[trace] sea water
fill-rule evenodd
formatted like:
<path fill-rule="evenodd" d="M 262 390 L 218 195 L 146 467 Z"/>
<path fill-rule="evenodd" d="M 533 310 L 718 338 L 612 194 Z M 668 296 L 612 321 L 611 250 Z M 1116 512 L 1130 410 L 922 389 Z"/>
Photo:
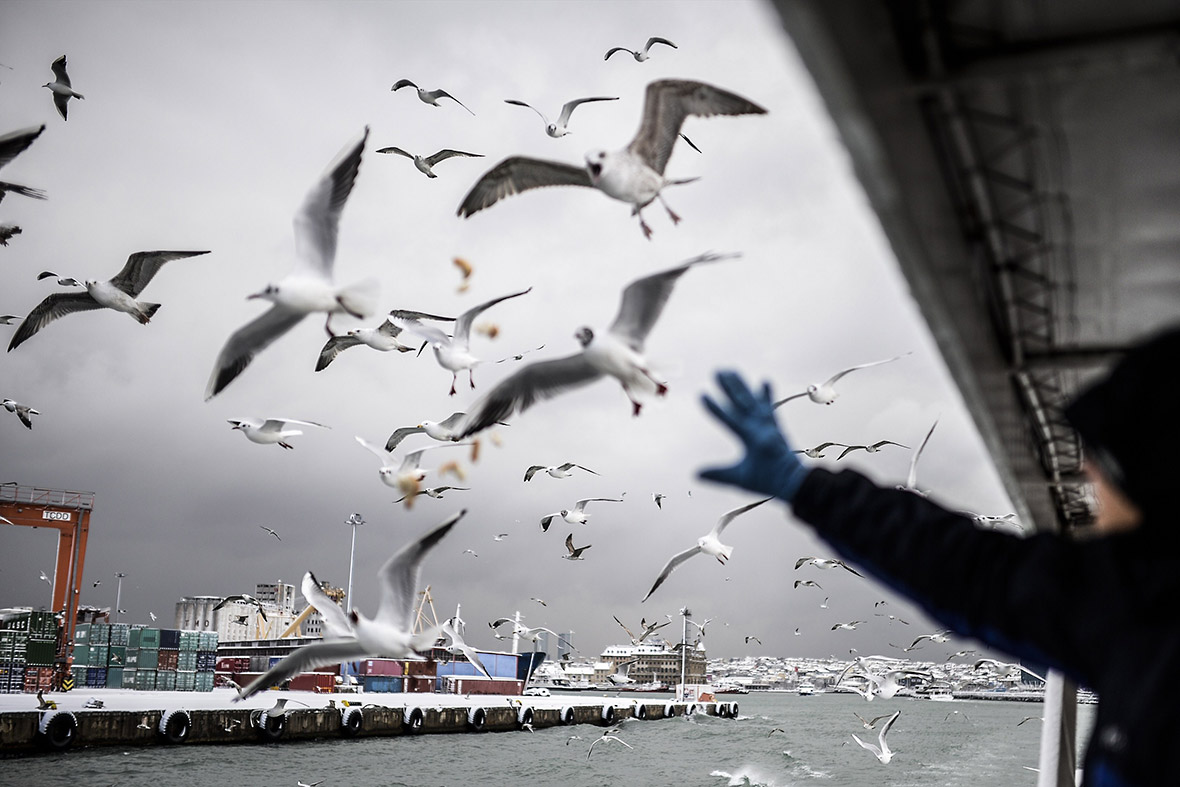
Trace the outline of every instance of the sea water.
<path fill-rule="evenodd" d="M 766 785 L 953 787 L 1035 784 L 1042 709 L 1041 703 L 957 700 L 946 702 L 902 698 L 866 700 L 850 694 L 826 694 L 804 697 L 779 692 L 719 697 L 740 703 L 737 720 L 699 715 L 651 721 L 628 720 L 616 734 L 633 749 L 611 740 L 598 743 L 588 759 L 590 744 L 604 732 L 602 727 L 582 725 L 503 733 L 439 734 L 264 744 L 157 746 L 137 748 L 96 748 L 0 761 L 0 784 L 30 786 L 117 785 L 155 787 L 280 786 L 323 781 L 322 787 L 454 787 L 474 785 L 558 785 L 565 787 L 616 785 Z M 854 741 L 852 733 L 876 744 L 878 731 L 866 731 L 854 713 L 869 719 L 898 710 L 902 712 L 886 737 L 895 757 L 886 765 Z M 1083 749 L 1093 720 L 1094 706 L 1080 706 L 1078 747 Z M 654 701 L 664 695 L 631 695 Z"/>

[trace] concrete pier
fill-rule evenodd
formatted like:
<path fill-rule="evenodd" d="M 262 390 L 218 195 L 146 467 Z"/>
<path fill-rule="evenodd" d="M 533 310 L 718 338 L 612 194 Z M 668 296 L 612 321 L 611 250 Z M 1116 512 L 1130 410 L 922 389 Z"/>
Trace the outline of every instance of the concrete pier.
<path fill-rule="evenodd" d="M 290 700 L 284 708 L 275 710 L 275 698 L 260 694 L 254 707 L 244 707 L 231 702 L 231 694 L 222 694 L 220 699 L 227 707 L 185 707 L 176 694 L 161 698 L 148 694 L 142 697 L 142 708 L 128 708 L 125 700 L 119 709 L 97 709 L 78 707 L 80 703 L 59 701 L 59 708 L 48 710 L 0 710 L 0 756 L 17 756 L 95 746 L 128 746 L 274 743 L 336 737 L 355 738 L 420 734 L 506 732 L 566 725 L 608 726 L 630 718 L 654 721 L 697 713 L 732 718 L 737 716 L 737 702 L 680 703 L 612 697 L 524 697 L 394 694 L 332 696 L 273 691 Z M 302 707 L 298 704 L 316 704 L 323 707 Z"/>

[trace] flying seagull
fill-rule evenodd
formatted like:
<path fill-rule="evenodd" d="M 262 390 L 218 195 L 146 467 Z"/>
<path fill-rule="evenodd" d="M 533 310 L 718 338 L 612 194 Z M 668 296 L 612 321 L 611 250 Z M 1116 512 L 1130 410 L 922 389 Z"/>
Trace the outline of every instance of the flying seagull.
<path fill-rule="evenodd" d="M 909 491 L 920 496 L 925 497 L 925 493 L 918 489 L 916 483 L 916 470 L 918 462 L 938 423 L 938 419 L 936 419 L 925 437 L 919 447 L 912 456 L 905 485 L 897 487 L 899 489 Z"/>
<path fill-rule="evenodd" d="M 614 734 L 621 730 L 619 727 L 614 727 L 604 732 L 600 737 L 595 739 L 591 744 L 587 752 L 587 759 L 589 760 L 595 746 L 600 743 L 608 741 L 613 741 L 621 744 L 630 749 L 635 748 L 618 737 Z"/>
<path fill-rule="evenodd" d="M 856 450 L 864 450 L 869 453 L 877 453 L 886 445 L 893 445 L 908 449 L 909 447 L 903 444 L 888 440 L 882 440 L 870 445 L 852 445 L 846 446 L 844 451 L 837 457 L 838 460 L 843 458 L 848 454 Z"/>
<path fill-rule="evenodd" d="M 831 405 L 839 395 L 834 386 L 841 378 L 853 371 L 889 363 L 911 354 L 908 352 L 888 359 L 862 364 L 845 369 L 832 376 L 822 383 L 808 385 L 805 391 L 789 396 L 774 402 L 773 407 L 777 408 L 786 402 L 805 396 L 815 403 Z"/>
<path fill-rule="evenodd" d="M 329 338 L 321 350 L 314 371 L 322 371 L 344 350 L 360 345 L 364 345 L 381 352 L 397 351 L 403 353 L 422 349 L 403 344 L 397 339 L 403 330 L 393 319 L 403 319 L 451 321 L 455 319 L 415 311 L 403 310 L 395 310 L 390 312 L 386 319 L 377 328 L 361 328 L 349 330 L 345 335 L 335 335 Z"/>
<path fill-rule="evenodd" d="M 813 557 L 801 557 L 796 561 L 795 568 L 796 570 L 804 565 L 809 564 L 821 569 L 829 569 L 837 567 L 841 568 L 857 576 L 863 577 L 864 576 L 840 560 L 836 559 Z"/>
<path fill-rule="evenodd" d="M 4 223 L 0 225 L 0 246 L 8 246 L 8 241 L 16 235 L 22 234 L 22 230 L 20 226 L 12 223 Z M 3 185 L 0 183 L 0 199 L 2 199 L 3 193 Z"/>
<path fill-rule="evenodd" d="M 44 581 L 52 586 L 54 581 L 43 571 L 39 571 L 39 580 Z"/>
<path fill-rule="evenodd" d="M 568 555 L 563 556 L 564 559 L 571 560 L 584 560 L 582 553 L 591 547 L 589 544 L 581 547 L 574 547 L 572 531 L 565 541 L 565 545 L 568 551 Z"/>
<path fill-rule="evenodd" d="M 817 588 L 822 589 L 822 586 L 815 582 L 811 580 L 795 580 L 793 587 L 796 589 L 801 586 L 806 587 L 813 587 Z"/>
<path fill-rule="evenodd" d="M 559 115 L 557 122 L 552 122 L 539 110 L 523 101 L 512 99 L 506 99 L 504 103 L 529 108 L 541 117 L 546 126 L 547 135 L 554 138 L 559 138 L 569 134 L 568 123 L 571 115 L 575 108 L 584 103 L 593 102 L 618 100 L 619 97 L 586 97 L 572 100 L 564 104 Z"/>
<path fill-rule="evenodd" d="M 259 525 L 259 527 L 268 533 L 274 536 L 277 540 L 282 541 L 281 537 L 276 531 L 271 528 L 267 527 L 263 525 Z"/>
<path fill-rule="evenodd" d="M 933 642 L 942 644 L 949 641 L 951 631 L 947 630 L 941 630 L 933 633 L 921 635 L 914 639 L 910 645 L 902 650 L 908 651 L 917 649 L 918 643 L 925 639 L 928 639 Z"/>
<path fill-rule="evenodd" d="M 23 128 L 0 136 L 0 168 L 8 164 L 18 155 L 30 146 L 45 129 L 45 124 Z M 0 201 L 9 192 L 36 199 L 46 200 L 45 191 L 11 183 L 0 181 Z"/>
<path fill-rule="evenodd" d="M 414 498 L 413 493 L 419 490 L 421 481 L 425 479 L 427 471 L 420 469 L 421 456 L 426 451 L 451 445 L 467 445 L 458 443 L 430 446 L 407 453 L 400 463 L 396 463 L 391 454 L 380 447 L 369 442 L 359 436 L 355 436 L 356 441 L 380 459 L 382 463 L 379 473 L 382 482 L 389 487 L 397 489 L 403 493 L 406 506 L 410 507 Z"/>
<path fill-rule="evenodd" d="M 642 218 L 641 210 L 658 198 L 676 224 L 680 219 L 663 201 L 661 190 L 666 186 L 690 182 L 695 179 L 665 179 L 664 171 L 685 118 L 691 116 L 709 117 L 720 115 L 765 114 L 765 109 L 731 92 L 700 82 L 684 80 L 662 80 L 650 83 L 646 89 L 644 109 L 639 131 L 628 147 L 617 151 L 594 150 L 586 154 L 584 167 L 515 155 L 503 160 L 480 178 L 458 207 L 458 215 L 468 217 L 505 197 L 528 190 L 547 186 L 568 185 L 596 188 L 613 198 L 631 204 L 645 237 L 650 237 L 651 229 Z"/>
<path fill-rule="evenodd" d="M 874 753 L 874 754 L 881 763 L 886 764 L 892 759 L 893 753 L 886 741 L 886 735 L 896 720 L 900 715 L 901 711 L 896 711 L 885 722 L 880 731 L 878 739 L 879 745 L 875 745 L 862 741 L 856 734 L 851 735 L 857 743 L 862 747 Z"/>
<path fill-rule="evenodd" d="M 491 679 L 492 677 L 481 661 L 476 650 L 467 644 L 455 626 L 455 617 L 444 622 L 440 631 L 441 635 L 447 639 L 448 643 L 443 648 L 453 655 L 462 656 L 470 663 L 486 678 Z"/>
<path fill-rule="evenodd" d="M 637 638 L 629 629 L 617 616 L 612 616 L 627 634 L 633 645 L 637 645 L 641 643 L 649 636 L 659 629 L 669 625 L 671 621 L 661 622 L 654 621 L 649 624 L 645 618 L 641 619 L 640 627 L 644 630 Z M 690 619 L 690 622 L 696 623 Z"/>
<path fill-rule="evenodd" d="M 573 468 L 577 468 L 598 476 L 598 473 L 586 467 L 573 463 L 563 463 L 562 465 L 549 467 L 538 465 L 531 466 L 526 470 L 523 481 L 527 482 L 531 480 L 537 472 L 543 471 L 552 477 L 560 479 L 571 477 Z"/>
<path fill-rule="evenodd" d="M 694 556 L 701 553 L 712 555 L 724 566 L 732 553 L 733 547 L 721 543 L 719 539 L 726 526 L 736 517 L 770 500 L 769 497 L 731 510 L 723 514 L 711 531 L 697 540 L 696 545 L 673 556 L 667 563 L 642 601 L 646 601 L 665 580 L 677 566 Z"/>
<path fill-rule="evenodd" d="M 254 606 L 264 621 L 268 620 L 260 600 L 248 594 L 238 594 L 225 597 L 216 605 L 213 608 L 213 612 L 221 609 L 231 603 L 238 602 Z"/>
<path fill-rule="evenodd" d="M 604 57 L 604 61 L 610 59 L 612 55 L 620 51 L 630 53 L 636 62 L 644 62 L 650 58 L 649 52 L 652 46 L 656 44 L 661 44 L 669 46 L 675 49 L 679 47 L 670 40 L 660 37 L 652 37 L 647 40 L 645 45 L 641 51 L 636 51 L 623 47 L 614 47 L 607 51 Z"/>
<path fill-rule="evenodd" d="M 540 525 L 543 532 L 547 532 L 552 521 L 556 517 L 560 517 L 569 524 L 586 524 L 589 515 L 585 513 L 585 507 L 590 502 L 623 502 L 622 498 L 586 498 L 577 500 L 572 510 L 566 509 L 544 516 L 540 521 Z"/>
<path fill-rule="evenodd" d="M 654 501 L 658 508 L 662 510 L 662 500 L 667 498 L 667 496 L 661 493 L 653 493 L 652 497 Z"/>
<path fill-rule="evenodd" d="M 376 152 L 382 154 L 397 154 L 408 158 L 412 160 L 416 168 L 429 178 L 438 178 L 433 170 L 433 166 L 442 161 L 454 157 L 484 157 L 483 154 L 477 154 L 449 149 L 444 149 L 426 157 L 408 152 L 395 146 L 380 148 Z"/>
<path fill-rule="evenodd" d="M 429 343 L 440 366 L 451 372 L 453 377 L 450 395 L 455 395 L 458 372 L 468 370 L 470 387 L 474 390 L 473 367 L 482 362 L 469 352 L 470 333 L 473 322 L 481 313 L 500 302 L 527 294 L 531 288 L 495 298 L 478 305 L 462 313 L 456 320 L 453 335 L 449 336 L 434 326 L 428 326 L 415 319 L 395 319 L 395 324 Z"/>
<path fill-rule="evenodd" d="M 428 91 L 420 88 L 409 79 L 401 79 L 392 86 L 391 91 L 396 91 L 404 87 L 411 87 L 415 89 L 418 97 L 422 102 L 438 107 L 440 98 L 446 98 L 450 99 L 461 106 L 474 116 L 475 113 L 468 108 L 443 89 L 439 89 Z"/>
<path fill-rule="evenodd" d="M 844 444 L 828 441 L 813 447 L 804 449 L 797 449 L 792 452 L 797 453 L 801 453 L 813 459 L 823 458 L 823 451 L 832 446 L 844 446 Z"/>
<path fill-rule="evenodd" d="M 442 499 L 447 491 L 469 491 L 469 488 L 448 486 L 435 487 L 420 489 L 404 496 L 394 501 L 395 504 L 403 501 L 408 497 L 412 497 L 424 494 L 434 499 Z"/>
<path fill-rule="evenodd" d="M 341 289 L 335 286 L 332 279 L 336 250 L 339 220 L 358 173 L 362 154 L 369 130 L 366 126 L 361 136 L 342 151 L 308 193 L 295 217 L 295 260 L 293 270 L 276 284 L 270 284 L 263 290 L 247 297 L 271 301 L 270 309 L 235 332 L 219 353 L 206 390 L 206 400 L 211 399 L 244 371 L 255 356 L 312 312 L 327 312 L 325 328 L 330 338 L 334 335 L 330 325 L 332 315 L 341 311 L 362 319 L 369 311 L 366 295 L 370 285 L 364 283 Z"/>
<path fill-rule="evenodd" d="M 375 616 L 371 619 L 362 616 L 354 610 L 346 615 L 334 602 L 329 602 L 334 609 L 325 615 L 323 607 L 316 605 L 326 621 L 331 617 L 339 637 L 303 646 L 293 652 L 254 681 L 240 690 L 236 700 L 245 699 L 281 682 L 294 675 L 320 667 L 379 656 L 396 659 L 414 658 L 419 651 L 429 650 L 438 637 L 441 627 L 434 626 L 417 634 L 413 633 L 413 608 L 421 562 L 426 555 L 464 515 L 466 511 L 460 511 L 426 534 L 404 546 L 385 563 L 378 574 L 382 589 L 381 599 Z M 320 604 L 329 605 L 321 599 Z"/>
<path fill-rule="evenodd" d="M 439 422 L 424 420 L 412 427 L 400 427 L 394 430 L 385 445 L 385 450 L 391 452 L 399 445 L 401 441 L 411 434 L 424 433 L 435 440 L 443 442 L 456 442 L 459 438 L 454 430 L 464 416 L 464 412 L 456 412 Z"/>
<path fill-rule="evenodd" d="M 656 377 L 642 353 L 645 340 L 664 308 L 679 277 L 694 265 L 722 260 L 735 255 L 710 254 L 699 256 L 670 269 L 637 279 L 625 288 L 617 315 L 607 330 L 597 334 L 589 327 L 581 327 L 574 335 L 583 348 L 580 353 L 553 360 L 533 362 L 501 381 L 482 399 L 471 407 L 459 431 L 461 437 L 470 435 L 507 418 L 515 412 L 522 412 L 538 401 L 607 376 L 617 378 L 633 407 L 633 414 L 638 415 L 642 405 L 635 397 L 634 389 L 654 387 L 657 395 L 666 393 L 666 385 Z"/>
<path fill-rule="evenodd" d="M 5 314 L 7 315 L 0 315 L 0 325 L 12 325 L 15 321 L 24 319 L 19 315 Z"/>
<path fill-rule="evenodd" d="M 63 120 L 67 120 L 68 102 L 70 98 L 84 99 L 83 95 L 72 89 L 70 79 L 66 70 L 66 56 L 62 55 L 50 65 L 56 80 L 41 86 L 51 90 L 54 103 Z"/>
<path fill-rule="evenodd" d="M 108 281 L 87 280 L 83 282 L 67 280 L 85 288 L 85 293 L 56 293 L 48 296 L 32 310 L 16 330 L 7 350 L 14 349 L 54 320 L 75 312 L 106 308 L 126 313 L 145 326 L 160 307 L 159 303 L 142 302 L 135 300 L 166 262 L 203 255 L 209 251 L 156 251 L 136 252 L 130 255 L 120 272 Z M 44 273 L 37 278 L 46 277 Z"/>
<path fill-rule="evenodd" d="M 274 418 L 259 419 L 255 418 L 244 418 L 240 419 L 226 419 L 232 426 L 232 430 L 241 430 L 249 441 L 259 444 L 276 444 L 285 449 L 293 449 L 292 445 L 287 441 L 290 437 L 302 434 L 302 430 L 288 428 L 293 425 L 323 428 L 331 428 L 319 423 L 294 419 Z"/>
<path fill-rule="evenodd" d="M 8 398 L 4 398 L 0 403 L 8 411 L 16 414 L 18 418 L 28 429 L 32 430 L 32 415 L 40 415 L 40 412 L 34 409 L 29 406 Z"/>

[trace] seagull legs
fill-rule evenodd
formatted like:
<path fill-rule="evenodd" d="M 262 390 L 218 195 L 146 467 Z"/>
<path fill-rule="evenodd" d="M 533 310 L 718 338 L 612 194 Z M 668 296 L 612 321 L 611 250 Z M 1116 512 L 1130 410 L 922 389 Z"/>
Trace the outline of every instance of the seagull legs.
<path fill-rule="evenodd" d="M 456 395 L 457 372 L 453 374 L 452 385 L 449 392 L 449 395 L 452 396 Z"/>
<path fill-rule="evenodd" d="M 670 207 L 663 198 L 662 195 L 657 194 L 657 197 L 662 205 L 663 205 L 674 224 L 678 224 L 681 219 Z"/>
<path fill-rule="evenodd" d="M 288 450 L 292 450 L 293 446 L 288 443 L 284 441 L 279 441 L 277 444 L 283 448 Z"/>

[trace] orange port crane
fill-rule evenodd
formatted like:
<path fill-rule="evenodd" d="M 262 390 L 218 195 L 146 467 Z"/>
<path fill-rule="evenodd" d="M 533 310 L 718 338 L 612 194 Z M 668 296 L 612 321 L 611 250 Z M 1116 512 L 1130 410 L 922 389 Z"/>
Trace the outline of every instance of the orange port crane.
<path fill-rule="evenodd" d="M 95 496 L 93 492 L 57 490 L 21 485 L 14 482 L 0 484 L 0 524 L 58 530 L 58 549 L 53 580 L 52 611 L 61 615 L 62 634 L 58 646 L 58 663 L 63 666 L 73 640 L 81 590 L 90 516 Z"/>

